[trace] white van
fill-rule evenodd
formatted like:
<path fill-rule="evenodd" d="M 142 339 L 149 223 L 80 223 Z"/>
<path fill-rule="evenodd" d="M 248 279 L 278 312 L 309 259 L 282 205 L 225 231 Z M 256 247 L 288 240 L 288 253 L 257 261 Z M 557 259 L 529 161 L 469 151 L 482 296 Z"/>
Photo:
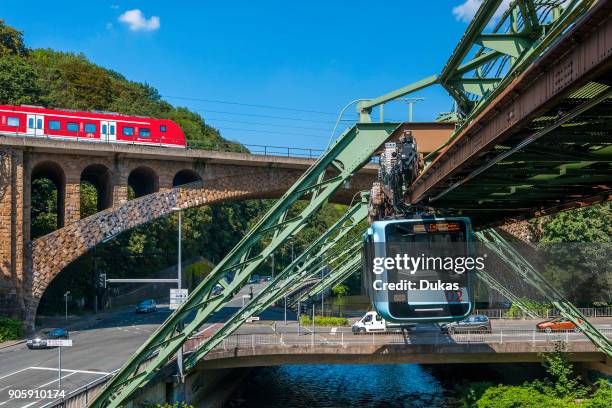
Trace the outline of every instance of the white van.
<path fill-rule="evenodd" d="M 353 334 L 369 333 L 374 332 L 395 332 L 400 331 L 403 329 L 407 329 L 414 324 L 404 324 L 387 322 L 375 311 L 370 311 L 352 325 L 352 330 Z"/>

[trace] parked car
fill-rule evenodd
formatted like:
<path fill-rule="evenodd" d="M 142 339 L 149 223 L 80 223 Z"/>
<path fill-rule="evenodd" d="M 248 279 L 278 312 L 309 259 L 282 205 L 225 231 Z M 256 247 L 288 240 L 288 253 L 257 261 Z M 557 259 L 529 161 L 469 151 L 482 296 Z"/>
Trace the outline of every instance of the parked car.
<path fill-rule="evenodd" d="M 136 313 L 144 313 L 155 312 L 156 310 L 156 304 L 155 300 L 151 299 L 146 299 L 148 300 L 141 301 L 136 307 Z"/>
<path fill-rule="evenodd" d="M 576 332 L 580 332 L 580 328 L 570 320 L 564 317 L 559 317 L 554 319 L 542 322 L 537 324 L 537 329 L 544 332 L 549 333 L 553 331 L 567 331 L 572 330 Z M 579 319 L 580 323 L 583 322 Z"/>
<path fill-rule="evenodd" d="M 44 331 L 42 336 L 27 340 L 26 345 L 29 349 L 42 349 L 51 348 L 47 344 L 47 340 L 52 339 L 69 339 L 69 334 L 67 330 L 62 328 L 55 328 L 55 329 Z"/>
<path fill-rule="evenodd" d="M 261 277 L 259 282 L 263 283 L 268 282 L 270 282 L 272 278 L 270 277 L 272 276 L 263 276 Z"/>
<path fill-rule="evenodd" d="M 442 331 L 449 334 L 467 332 L 487 333 L 491 333 L 492 331 L 491 323 L 488 317 L 484 315 L 471 315 L 465 319 L 460 321 L 443 324 L 440 327 Z"/>

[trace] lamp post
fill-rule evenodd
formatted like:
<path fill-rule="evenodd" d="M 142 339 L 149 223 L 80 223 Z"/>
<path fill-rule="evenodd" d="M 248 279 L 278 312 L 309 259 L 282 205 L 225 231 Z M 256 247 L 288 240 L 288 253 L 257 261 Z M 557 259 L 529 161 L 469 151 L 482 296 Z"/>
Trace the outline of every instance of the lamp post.
<path fill-rule="evenodd" d="M 182 212 L 181 208 L 177 207 L 173 207 L 172 210 L 178 212 L 178 239 L 177 249 L 178 253 L 177 258 L 177 288 L 180 289 L 182 288 Z M 184 375 L 183 368 L 183 345 L 177 350 L 177 364 L 178 372 L 181 383 L 183 382 Z M 179 326 L 179 330 L 183 330 L 183 325 L 182 322 Z"/>
<path fill-rule="evenodd" d="M 71 292 L 69 291 L 68 291 L 64 293 L 65 303 L 65 319 L 67 322 L 68 318 L 68 296 L 69 296 Z"/>

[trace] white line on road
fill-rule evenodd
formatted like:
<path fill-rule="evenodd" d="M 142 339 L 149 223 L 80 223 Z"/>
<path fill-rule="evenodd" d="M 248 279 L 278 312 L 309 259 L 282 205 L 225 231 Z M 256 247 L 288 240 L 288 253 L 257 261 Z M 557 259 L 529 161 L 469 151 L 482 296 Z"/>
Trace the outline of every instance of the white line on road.
<path fill-rule="evenodd" d="M 67 372 L 73 373 L 90 374 L 103 375 L 107 375 L 111 373 L 99 371 L 76 370 L 62 368 L 62 372 L 66 371 Z M 56 371 L 60 370 L 58 368 L 46 367 L 29 367 L 29 369 L 40 370 Z"/>
<path fill-rule="evenodd" d="M 22 369 L 9 374 L 5 375 L 1 377 L 0 378 L 1 381 L 3 379 L 9 377 L 22 372 L 28 370 L 28 368 L 27 367 Z"/>

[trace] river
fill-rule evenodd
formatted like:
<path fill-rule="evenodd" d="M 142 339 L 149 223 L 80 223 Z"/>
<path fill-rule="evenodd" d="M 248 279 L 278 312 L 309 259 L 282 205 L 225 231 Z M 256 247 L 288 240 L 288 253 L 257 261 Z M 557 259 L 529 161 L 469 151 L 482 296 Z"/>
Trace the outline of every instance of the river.
<path fill-rule="evenodd" d="M 528 371 L 516 364 L 502 369 L 484 365 L 448 365 L 428 366 L 412 364 L 403 365 L 300 365 L 257 368 L 253 371 L 245 385 L 241 396 L 230 403 L 231 407 L 249 408 L 262 407 L 270 408 L 367 407 L 454 407 L 459 404 L 454 386 L 472 381 L 490 381 L 495 383 L 503 381 L 500 372 L 513 372 L 513 383 L 520 383 L 528 379 L 515 373 L 539 372 L 538 366 L 531 365 Z"/>

